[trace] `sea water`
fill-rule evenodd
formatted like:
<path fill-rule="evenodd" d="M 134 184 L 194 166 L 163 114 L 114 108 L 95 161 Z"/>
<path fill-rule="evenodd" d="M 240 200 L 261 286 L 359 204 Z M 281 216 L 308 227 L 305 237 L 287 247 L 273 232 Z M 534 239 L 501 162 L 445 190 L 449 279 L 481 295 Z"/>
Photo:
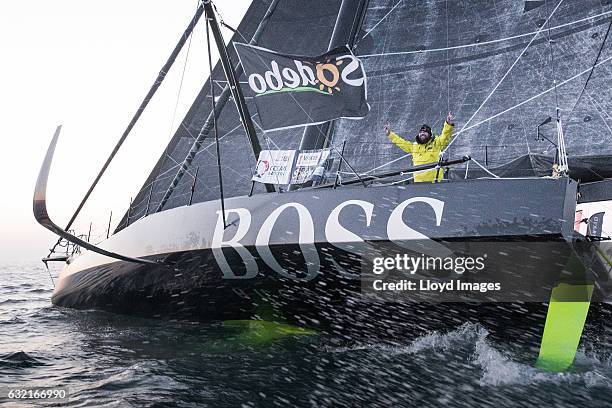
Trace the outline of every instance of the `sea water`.
<path fill-rule="evenodd" d="M 477 324 L 467 324 L 448 332 L 433 332 L 416 338 L 393 342 L 343 338 L 338 339 L 317 335 L 291 335 L 259 341 L 246 340 L 232 328 L 218 324 L 183 323 L 135 318 L 91 310 L 79 311 L 51 306 L 50 299 L 53 287 L 48 272 L 41 263 L 0 265 L 0 388 L 65 387 L 69 393 L 68 406 L 115 407 L 171 407 L 341 407 L 345 406 L 402 407 L 523 407 L 527 406 L 584 407 L 612 407 L 612 345 L 599 343 L 597 339 L 584 339 L 573 367 L 568 372 L 554 373 L 542 371 L 528 364 L 522 350 L 509 343 L 493 342 L 485 328 Z M 52 402 L 35 401 L 8 402 L 6 406 L 43 406 Z"/>

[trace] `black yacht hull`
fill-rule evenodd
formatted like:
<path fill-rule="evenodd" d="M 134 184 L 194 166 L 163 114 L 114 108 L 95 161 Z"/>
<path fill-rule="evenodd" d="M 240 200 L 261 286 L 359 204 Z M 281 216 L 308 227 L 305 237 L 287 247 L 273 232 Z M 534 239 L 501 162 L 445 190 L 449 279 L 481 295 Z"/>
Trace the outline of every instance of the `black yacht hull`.
<path fill-rule="evenodd" d="M 568 264 L 580 254 L 573 232 L 577 183 L 567 179 L 485 179 L 449 183 L 361 188 L 318 189 L 255 197 L 242 197 L 226 200 L 226 210 L 229 226 L 224 230 L 216 201 L 170 210 L 141 219 L 104 242 L 101 247 L 131 256 L 160 261 L 159 266 L 118 261 L 88 252 L 73 260 L 62 273 L 52 300 L 55 305 L 84 309 L 92 308 L 133 315 L 205 321 L 259 318 L 281 320 L 305 326 L 345 332 L 355 331 L 394 335 L 455 327 L 467 321 L 477 321 L 502 333 L 527 327 L 535 334 L 541 332 L 545 320 L 547 295 L 551 288 L 568 277 Z M 474 256 L 487 253 L 486 279 L 500 281 L 510 289 L 495 294 L 477 293 L 463 301 L 433 293 L 427 298 L 401 297 L 394 301 L 372 299 L 364 290 L 362 279 L 369 252 L 387 253 L 393 248 L 418 252 L 451 250 Z M 539 284 L 540 292 L 526 297 L 521 282 Z"/>

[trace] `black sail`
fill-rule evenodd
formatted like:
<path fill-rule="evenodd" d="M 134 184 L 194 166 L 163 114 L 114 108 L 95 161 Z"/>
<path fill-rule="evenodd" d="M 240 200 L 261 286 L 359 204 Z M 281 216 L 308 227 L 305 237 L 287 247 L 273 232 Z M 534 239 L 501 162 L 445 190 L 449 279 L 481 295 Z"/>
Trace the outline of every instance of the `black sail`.
<path fill-rule="evenodd" d="M 316 55 L 326 52 L 342 0 L 309 1 L 299 0 L 280 0 L 265 25 L 257 45 L 286 53 L 308 55 Z M 130 213 L 129 223 L 155 210 L 165 193 L 211 111 L 210 91 L 207 77 L 202 79 L 202 89 L 157 164 L 134 200 Z M 224 178 L 225 197 L 231 197 L 249 194 L 251 174 L 256 162 L 246 134 L 241 125 L 235 104 L 231 99 L 224 107 L 218 120 L 222 169 Z M 195 173 L 199 168 L 193 203 L 219 199 L 219 194 L 214 139 L 211 134 L 199 150 L 188 171 L 173 191 L 163 210 L 185 205 L 189 202 L 190 191 Z M 248 43 L 256 31 L 271 4 L 271 0 L 254 0 L 230 41 Z M 265 140 L 261 128 L 257 128 L 261 146 L 266 149 L 298 147 L 303 129 L 274 133 L 269 141 Z M 219 86 L 216 91 L 217 97 L 226 83 L 221 65 L 217 64 L 213 71 L 213 79 Z M 257 113 L 247 89 L 243 87 L 250 113 L 257 126 L 258 122 Z M 239 61 L 231 42 L 228 48 L 232 62 L 235 66 Z M 118 225 L 117 231 L 128 225 L 127 214 Z M 265 192 L 264 188 L 257 186 L 255 193 Z M 243 74 L 239 80 L 244 83 L 248 80 Z"/>
<path fill-rule="evenodd" d="M 353 52 L 365 63 L 370 114 L 362 120 L 338 120 L 332 124 L 328 139 L 337 148 L 346 140 L 346 159 L 357 172 L 370 174 L 410 167 L 410 158 L 387 140 L 382 128 L 387 121 L 398 134 L 412 140 L 421 124 L 426 123 L 439 133 L 448 110 L 456 115 L 455 139 L 447 152 L 449 160 L 469 154 L 479 162 L 493 168 L 528 154 L 554 156 L 554 147 L 546 141 L 535 141 L 536 127 L 551 116 L 553 121 L 541 128 L 542 134 L 556 142 L 555 120 L 558 106 L 564 131 L 568 154 L 577 164 L 582 156 L 599 156 L 600 167 L 612 166 L 612 38 L 603 39 L 612 20 L 612 2 L 608 0 L 552 0 L 536 7 L 523 1 L 503 0 L 452 1 L 448 0 L 409 1 L 399 0 L 369 0 Z M 256 45 L 284 53 L 298 55 L 317 55 L 326 52 L 342 0 L 279 0 Z M 211 109 L 208 85 L 204 77 L 202 90 L 135 200 L 130 212 L 130 222 L 154 211 L 192 145 Z M 248 194 L 255 159 L 231 99 L 223 108 L 218 122 L 225 193 L 228 197 Z M 214 137 L 206 139 L 188 170 L 192 175 L 199 169 L 193 203 L 219 199 Z M 248 42 L 268 9 L 271 0 L 254 0 L 232 38 L 235 42 Z M 264 149 L 294 149 L 299 147 L 303 128 L 269 132 L 266 137 L 258 127 L 259 142 Z M 188 204 L 193 178 L 187 174 L 174 189 L 163 210 Z M 249 89 L 243 86 L 249 110 L 257 127 L 258 117 Z M 219 86 L 217 95 L 226 83 L 219 64 L 212 73 Z M 229 51 L 234 65 L 239 61 L 231 45 Z M 124 228 L 129 222 L 125 216 L 117 229 Z M 526 163 L 537 167 L 532 156 L 527 156 Z M 261 186 L 256 186 L 255 194 L 266 192 Z M 247 82 L 243 74 L 239 81 Z"/>
<path fill-rule="evenodd" d="M 364 33 L 355 53 L 364 60 L 368 77 L 368 98 L 373 111 L 361 122 L 341 121 L 336 122 L 334 137 L 336 142 L 347 140 L 348 155 L 359 172 L 364 172 L 379 167 L 380 172 L 408 166 L 409 158 L 384 165 L 406 154 L 387 141 L 381 129 L 387 120 L 397 133 L 413 140 L 421 124 L 430 124 L 435 132 L 440 132 L 447 112 L 452 111 L 457 116 L 455 132 L 457 139 L 448 150 L 450 159 L 469 155 L 490 166 L 500 165 L 528 153 L 554 155 L 554 148 L 549 143 L 535 140 L 536 127 L 550 116 L 554 119 L 559 105 L 569 156 L 612 153 L 611 79 L 612 75 L 612 37 L 607 40 L 584 94 L 574 107 L 597 55 L 612 17 L 612 3 L 595 0 L 546 1 L 546 5 L 525 12 L 523 1 L 452 1 L 442 0 L 418 2 L 371 0 L 362 29 Z M 555 120 L 540 130 L 551 140 L 556 141 Z"/>

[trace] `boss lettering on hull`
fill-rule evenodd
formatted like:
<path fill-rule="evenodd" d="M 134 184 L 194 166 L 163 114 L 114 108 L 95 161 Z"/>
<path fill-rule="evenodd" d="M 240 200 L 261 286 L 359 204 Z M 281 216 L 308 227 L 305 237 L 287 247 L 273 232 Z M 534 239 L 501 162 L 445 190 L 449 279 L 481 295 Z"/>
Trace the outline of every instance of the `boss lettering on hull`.
<path fill-rule="evenodd" d="M 321 266 L 320 257 L 315 245 L 315 230 L 318 221 L 323 228 L 325 242 L 347 252 L 362 256 L 355 250 L 355 244 L 360 244 L 362 248 L 368 245 L 363 237 L 342 224 L 340 214 L 348 207 L 358 207 L 364 212 L 364 228 L 369 228 L 376 213 L 374 204 L 363 200 L 349 200 L 341 203 L 331 210 L 325 222 L 315 220 L 307 207 L 297 202 L 290 202 L 276 208 L 266 217 L 257 230 L 251 231 L 253 222 L 250 210 L 243 208 L 226 209 L 226 217 L 232 220 L 232 224 L 237 226 L 233 234 L 224 230 L 221 212 L 217 210 L 217 220 L 212 241 L 212 253 L 222 273 L 224 279 L 251 279 L 256 277 L 260 271 L 255 257 L 247 247 L 255 247 L 257 253 L 266 266 L 281 276 L 299 281 L 310 281 L 319 274 Z M 435 216 L 435 226 L 441 225 L 444 208 L 444 201 L 427 197 L 413 197 L 398 204 L 388 217 L 386 228 L 386 239 L 408 249 L 413 249 L 411 243 L 418 240 L 420 244 L 418 251 L 434 251 L 438 254 L 448 254 L 449 250 L 408 225 L 404 221 L 404 214 L 408 206 L 417 203 L 427 204 L 432 210 Z M 289 269 L 283 266 L 283 260 L 275 257 L 271 250 L 270 244 L 273 228 L 284 213 L 297 215 L 299 223 L 296 242 L 307 265 L 306 275 L 301 276 L 293 275 Z M 244 266 L 242 273 L 236 272 L 229 263 L 221 248 L 233 248 L 241 258 Z M 332 259 L 330 260 L 338 272 L 350 278 L 359 278 L 354 274 L 346 271 Z M 255 238 L 246 239 L 248 234 L 256 231 Z M 429 248 L 423 248 L 422 242 L 427 242 Z"/>

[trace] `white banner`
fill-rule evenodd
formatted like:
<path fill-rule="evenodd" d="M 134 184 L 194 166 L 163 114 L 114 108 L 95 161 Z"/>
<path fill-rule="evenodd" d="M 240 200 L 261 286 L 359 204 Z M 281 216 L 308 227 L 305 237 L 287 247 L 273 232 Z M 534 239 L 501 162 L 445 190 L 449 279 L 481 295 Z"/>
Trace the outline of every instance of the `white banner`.
<path fill-rule="evenodd" d="M 318 176 L 322 176 L 323 167 L 330 154 L 330 149 L 326 149 L 322 150 L 307 150 L 301 151 L 298 155 L 295 166 L 292 173 L 291 184 L 302 184 L 311 180 L 317 169 L 320 168 L 321 175 L 317 173 Z"/>
<path fill-rule="evenodd" d="M 296 150 L 262 150 L 258 160 L 255 173 L 252 178 L 252 180 L 260 183 L 275 184 L 290 184 Z"/>

